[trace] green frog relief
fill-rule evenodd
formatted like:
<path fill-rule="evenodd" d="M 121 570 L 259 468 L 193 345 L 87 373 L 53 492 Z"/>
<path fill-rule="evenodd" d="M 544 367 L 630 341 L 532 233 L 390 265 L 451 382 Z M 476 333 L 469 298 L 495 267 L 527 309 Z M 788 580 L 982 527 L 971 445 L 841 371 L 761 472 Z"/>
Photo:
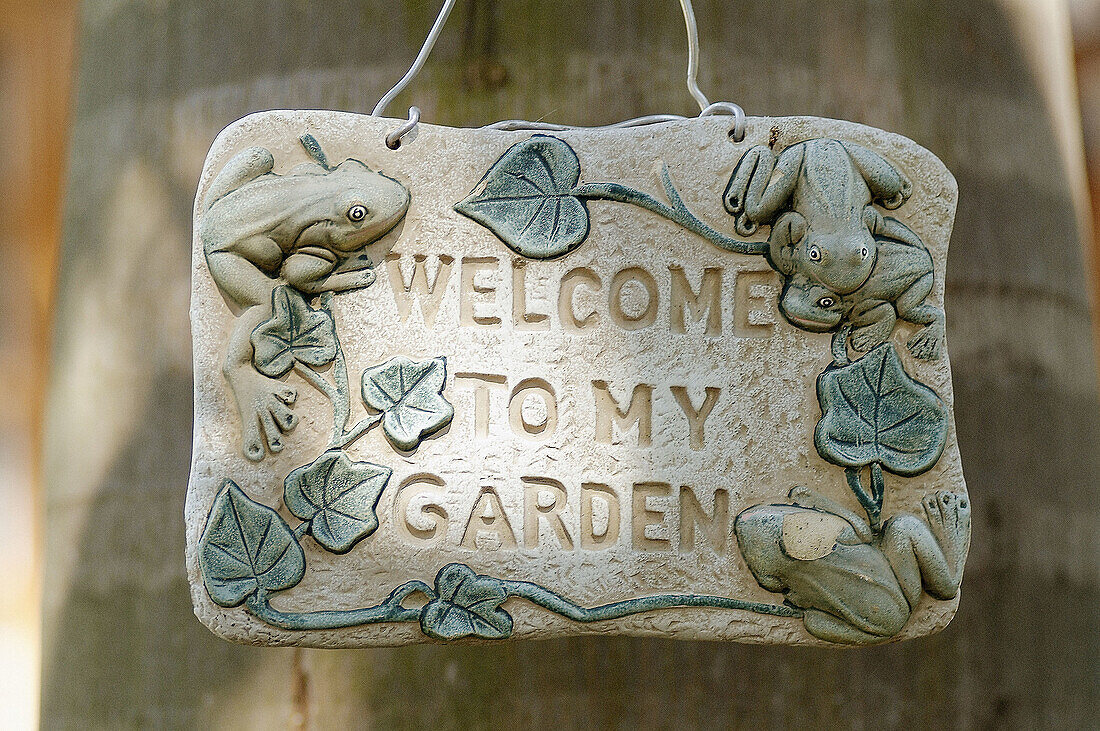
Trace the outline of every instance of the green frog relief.
<path fill-rule="evenodd" d="M 735 531 L 739 547 L 752 574 L 764 589 L 783 594 L 789 604 L 804 611 L 803 622 L 810 634 L 827 641 L 844 644 L 873 644 L 897 635 L 907 623 L 924 589 L 934 599 L 953 599 L 959 589 L 970 536 L 970 507 L 966 496 L 941 490 L 922 499 L 926 522 L 908 513 L 894 516 L 875 532 L 864 518 L 839 503 L 800 486 L 790 492 L 791 504 L 754 505 L 736 518 Z"/>
<path fill-rule="evenodd" d="M 888 340 L 898 319 L 923 326 L 906 344 L 915 357 L 925 360 L 939 359 L 944 333 L 943 310 L 925 301 L 934 284 L 932 257 L 919 237 L 899 220 L 883 216 L 876 206 L 893 211 L 912 197 L 913 185 L 900 169 L 880 155 L 857 144 L 830 139 L 812 139 L 789 146 L 777 155 L 768 146 L 754 146 L 740 158 L 722 197 L 726 211 L 735 218 L 735 228 L 740 235 L 752 235 L 760 225 L 771 225 L 766 257 L 785 282 L 778 309 L 793 326 L 812 332 L 835 331 L 857 351 L 867 351 Z"/>
<path fill-rule="evenodd" d="M 971 512 L 952 431 L 950 381 L 935 275 L 954 208 L 955 183 L 941 163 L 918 146 L 825 121 L 756 124 L 752 144 L 734 143 L 717 120 L 631 131 L 531 135 L 434 127 L 390 161 L 406 182 L 442 168 L 450 177 L 417 185 L 416 237 L 400 234 L 412 199 L 406 185 L 352 157 L 332 165 L 312 135 L 298 137 L 309 158 L 276 174 L 271 136 L 286 128 L 283 119 L 223 154 L 197 209 L 196 239 L 221 297 L 200 277 L 194 289 L 219 317 L 236 315 L 223 340 L 196 336 L 202 364 L 219 360 L 239 414 L 240 431 L 202 428 L 224 410 L 201 409 L 198 433 L 219 441 L 213 464 L 255 462 L 280 451 L 301 419 L 298 439 L 316 439 L 316 416 L 296 400 L 299 381 L 315 388 L 332 403 L 332 440 L 286 471 L 299 446 L 239 474 L 193 475 L 201 489 L 190 519 L 205 519 L 195 554 L 207 597 L 204 619 L 241 611 L 263 626 L 262 636 L 233 617 L 233 639 L 324 646 L 618 632 L 729 639 L 747 636 L 746 623 L 723 620 L 721 612 L 766 616 L 749 639 L 818 644 L 869 645 L 937 630 L 954 611 L 971 534 Z M 333 134 L 353 147 L 394 121 L 346 116 Z M 333 310 L 334 294 L 370 287 L 383 259 L 387 275 L 377 291 Z M 755 480 L 760 505 L 733 504 L 736 480 Z M 315 634 L 376 624 L 411 626 L 358 635 Z M 853 501 L 791 485 L 826 485 L 832 476 Z M 607 625 L 636 615 L 674 613 L 666 620 Z M 220 405 L 223 381 L 196 379 Z M 295 591 L 309 564 L 320 565 L 310 589 Z M 357 599 L 343 589 L 354 576 L 366 577 Z M 353 444 L 376 425 L 386 441 Z M 892 339 L 901 322 L 912 325 L 906 345 Z M 558 616 L 554 624 L 540 625 L 532 608 Z M 340 583 L 339 601 L 315 588 Z M 349 379 L 349 364 L 376 362 Z M 654 553 L 675 552 L 677 569 Z"/>
<path fill-rule="evenodd" d="M 249 338 L 255 327 L 271 316 L 273 291 L 284 284 L 306 295 L 348 291 L 368 287 L 376 280 L 371 261 L 362 250 L 389 232 L 405 217 L 411 198 L 406 186 L 352 158 L 331 167 L 316 141 L 306 134 L 301 141 L 313 160 L 295 167 L 285 174 L 273 173 L 274 155 L 264 147 L 251 147 L 236 154 L 213 179 L 204 200 L 198 232 L 211 275 L 221 291 L 240 311 L 227 345 L 224 372 L 235 398 L 241 419 L 243 451 L 250 460 L 261 460 L 267 451 L 278 452 L 283 448 L 282 435 L 294 428 L 298 420 L 291 407 L 296 398 L 296 389 L 261 374 L 252 367 L 253 348 Z"/>

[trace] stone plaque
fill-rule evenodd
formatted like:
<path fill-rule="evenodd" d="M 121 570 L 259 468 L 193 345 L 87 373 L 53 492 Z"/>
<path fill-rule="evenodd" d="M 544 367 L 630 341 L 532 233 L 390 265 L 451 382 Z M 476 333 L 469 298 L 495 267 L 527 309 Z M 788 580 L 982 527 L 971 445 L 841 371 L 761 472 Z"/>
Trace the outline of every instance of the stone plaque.
<path fill-rule="evenodd" d="M 928 634 L 945 627 L 955 610 L 970 533 L 970 513 L 955 435 L 943 311 L 944 266 L 957 196 L 956 182 L 938 159 L 908 139 L 859 125 L 815 118 L 750 119 L 744 141 L 733 141 L 728 118 L 712 117 L 624 129 L 529 132 L 419 126 L 393 149 L 385 139 L 401 122 L 335 112 L 299 111 L 255 113 L 225 129 L 209 152 L 195 203 L 192 308 L 196 393 L 193 461 L 187 501 L 187 560 L 196 614 L 217 635 L 244 643 L 336 647 L 610 634 L 828 645 L 867 644 Z"/>

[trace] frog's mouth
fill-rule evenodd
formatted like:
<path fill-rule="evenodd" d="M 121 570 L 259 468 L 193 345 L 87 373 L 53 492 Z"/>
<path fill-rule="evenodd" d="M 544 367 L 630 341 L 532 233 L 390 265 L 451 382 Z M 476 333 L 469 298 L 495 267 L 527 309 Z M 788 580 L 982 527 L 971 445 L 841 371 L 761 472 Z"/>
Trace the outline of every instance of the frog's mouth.
<path fill-rule="evenodd" d="M 304 246 L 297 249 L 297 253 L 303 253 L 323 259 L 333 263 L 337 261 L 336 255 L 331 251 L 327 249 L 315 246 Z"/>
<path fill-rule="evenodd" d="M 838 324 L 840 318 L 838 316 L 836 322 L 825 322 L 817 320 L 811 320 L 799 317 L 787 312 L 783 312 L 784 316 L 791 324 L 800 329 L 812 332 L 825 332 L 830 330 Z"/>

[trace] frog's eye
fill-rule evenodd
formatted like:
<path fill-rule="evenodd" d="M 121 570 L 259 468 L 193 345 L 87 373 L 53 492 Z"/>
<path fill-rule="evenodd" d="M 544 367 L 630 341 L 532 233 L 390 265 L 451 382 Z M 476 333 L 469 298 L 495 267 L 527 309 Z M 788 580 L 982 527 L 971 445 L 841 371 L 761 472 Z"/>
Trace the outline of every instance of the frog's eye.
<path fill-rule="evenodd" d="M 817 304 L 821 308 L 826 309 L 832 307 L 835 303 L 834 298 L 827 296 L 820 298 Z"/>
<path fill-rule="evenodd" d="M 366 207 L 361 204 L 356 204 L 351 206 L 347 213 L 348 219 L 353 222 L 362 222 L 366 217 L 368 212 Z"/>
<path fill-rule="evenodd" d="M 868 247 L 864 246 L 860 248 L 860 252 L 861 259 L 865 259 L 869 256 L 869 252 Z"/>
<path fill-rule="evenodd" d="M 809 257 L 812 261 L 817 262 L 821 260 L 822 256 L 821 251 L 818 246 L 815 245 L 810 247 L 809 252 Z"/>

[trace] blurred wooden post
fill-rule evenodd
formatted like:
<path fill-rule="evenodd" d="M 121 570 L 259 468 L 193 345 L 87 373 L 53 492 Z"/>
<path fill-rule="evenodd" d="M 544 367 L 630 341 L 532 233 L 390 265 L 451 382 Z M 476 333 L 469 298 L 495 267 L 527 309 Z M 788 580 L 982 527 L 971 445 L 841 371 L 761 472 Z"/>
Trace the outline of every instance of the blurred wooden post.
<path fill-rule="evenodd" d="M 254 649 L 216 641 L 192 616 L 183 568 L 182 508 L 190 448 L 191 390 L 187 316 L 191 202 L 205 150 L 220 127 L 251 110 L 323 107 L 366 112 L 407 66 L 436 12 L 436 3 L 262 0 L 120 3 L 103 0 L 85 3 L 46 444 L 47 489 L 43 727 L 233 727 L 776 726 L 1095 726 L 1097 719 L 1097 486 L 1100 482 L 1100 419 L 1081 244 L 1080 178 L 1066 166 L 1064 91 L 1050 86 L 1038 69 L 1068 65 L 1068 40 L 1058 23 L 1033 23 L 1017 2 L 698 1 L 703 50 L 701 83 L 713 98 L 740 101 L 751 114 L 814 114 L 851 119 L 901 132 L 935 151 L 957 175 L 961 196 L 949 267 L 947 301 L 960 442 L 977 520 L 960 615 L 947 631 L 930 639 L 854 652 L 627 639 L 580 639 L 533 643 L 342 652 Z M 683 86 L 684 30 L 675 2 L 468 0 L 461 5 L 425 75 L 392 109 L 417 103 L 431 122 L 475 125 L 510 116 L 599 124 L 648 112 L 692 112 Z"/>

